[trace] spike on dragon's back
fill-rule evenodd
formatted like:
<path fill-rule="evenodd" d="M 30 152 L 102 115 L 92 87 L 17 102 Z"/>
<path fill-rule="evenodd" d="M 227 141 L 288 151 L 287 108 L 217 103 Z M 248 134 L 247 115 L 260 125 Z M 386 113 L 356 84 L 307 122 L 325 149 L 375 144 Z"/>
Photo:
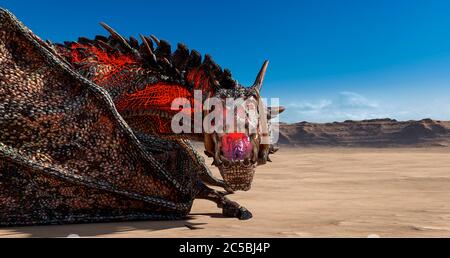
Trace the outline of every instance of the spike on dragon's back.
<path fill-rule="evenodd" d="M 156 36 L 152 35 L 148 37 L 141 34 L 141 44 L 133 37 L 127 40 L 108 25 L 102 22 L 101 25 L 112 35 L 108 37 L 98 35 L 92 40 L 82 37 L 76 42 L 67 42 L 63 45 L 57 44 L 55 46 L 57 51 L 63 55 L 70 63 L 88 78 L 96 80 L 103 79 L 127 68 L 142 68 L 147 72 L 153 72 L 156 79 L 175 82 L 192 89 L 202 89 L 213 92 L 220 89 L 232 89 L 240 86 L 232 78 L 231 72 L 227 69 L 223 70 L 212 59 L 209 55 L 206 54 L 202 62 L 202 56 L 195 50 L 190 51 L 186 46 L 180 43 L 172 54 L 172 46 L 166 40 L 159 40 Z M 157 73 L 165 76 L 156 77 Z M 108 87 L 108 85 L 99 85 L 101 86 Z M 121 87 L 126 88 L 127 84 Z"/>
<path fill-rule="evenodd" d="M 115 191 L 123 198 L 132 198 L 137 204 L 159 198 L 148 209 L 142 211 L 141 218 L 159 217 L 185 215 L 189 212 L 193 199 L 206 199 L 216 202 L 223 210 L 223 215 L 247 219 L 251 217 L 251 212 L 225 197 L 234 191 L 250 189 L 256 167 L 270 161 L 269 155 L 277 152 L 277 147 L 262 142 L 262 133 L 223 134 L 202 132 L 189 134 L 174 134 L 171 127 L 172 118 L 180 110 L 171 110 L 173 99 L 184 98 L 194 102 L 194 90 L 202 90 L 202 102 L 210 97 L 216 97 L 224 101 L 228 98 L 251 100 L 257 103 L 261 102 L 261 89 L 269 61 L 265 61 L 252 87 L 245 87 L 237 83 L 228 69 L 223 69 L 206 54 L 203 59 L 201 54 L 179 43 L 175 52 L 169 43 L 154 36 L 140 35 L 141 43 L 133 37 L 126 39 L 105 23 L 101 23 L 111 36 L 97 36 L 93 39 L 81 37 L 78 41 L 59 44 L 42 41 L 24 26 L 8 11 L 0 9 L 1 18 L 0 27 L 0 51 L 0 62 L 21 63 L 25 60 L 29 70 L 16 71 L 5 64 L 2 69 L 9 69 L 0 74 L 0 87 L 9 87 L 15 91 L 0 91 L 0 98 L 15 102 L 16 114 L 13 118 L 40 122 L 26 123 L 8 120 L 9 114 L 0 106 L 0 129 L 4 132 L 0 137 L 0 156 L 7 156 L 14 152 L 2 146 L 16 146 L 19 153 L 26 145 L 31 158 L 11 158 L 12 164 L 25 164 L 23 160 L 40 160 L 58 168 L 71 168 L 61 174 L 77 171 L 78 176 L 94 178 L 110 181 L 111 186 L 105 183 L 88 186 L 101 194 L 105 191 Z M 216 179 L 190 142 L 191 139 L 204 141 L 206 155 L 213 159 L 213 164 L 218 167 L 224 180 Z M 42 140 L 29 142 L 25 145 L 16 141 L 24 136 L 15 134 L 31 130 Z M 101 216 L 89 214 L 89 218 L 97 216 L 98 220 L 111 220 L 118 205 L 110 204 L 106 206 L 115 211 L 103 211 Z M 16 99 L 24 92 L 37 92 L 44 95 L 35 96 L 27 101 Z M 285 110 L 281 107 L 267 108 L 269 120 Z M 28 83 L 22 84 L 8 76 L 1 76 L 5 73 L 18 73 Z M 63 222 L 73 218 L 73 213 L 62 213 L 55 220 Z M 47 223 L 49 218 L 40 217 L 28 224 Z M 149 173 L 165 180 L 145 181 Z M 224 187 L 227 193 L 216 191 L 205 185 Z M 58 180 L 79 184 L 79 181 L 60 176 Z M 132 192 L 125 197 L 123 190 L 117 192 L 117 187 L 127 189 Z M 42 74 L 42 78 L 29 73 L 30 69 Z M 65 198 L 61 197 L 62 206 L 70 207 Z M 43 90 L 37 91 L 32 88 L 42 84 Z M 74 196 L 81 203 L 87 201 L 78 196 Z M 11 214 L 3 213 L 5 221 Z M 119 218 L 134 219 L 120 214 Z M 130 211 L 121 207 L 120 211 L 125 213 Z M 4 164 L 0 162 L 0 169 L 6 169 Z M 38 198 L 31 193 L 28 199 Z M 43 176 L 48 174 L 47 170 L 42 169 Z M 40 211 L 50 208 L 39 206 Z M 23 127 L 18 130 L 14 123 Z M 93 221 L 92 218 L 78 221 Z M 61 190 L 56 184 L 53 189 Z M 74 207 L 75 213 L 81 211 Z"/>

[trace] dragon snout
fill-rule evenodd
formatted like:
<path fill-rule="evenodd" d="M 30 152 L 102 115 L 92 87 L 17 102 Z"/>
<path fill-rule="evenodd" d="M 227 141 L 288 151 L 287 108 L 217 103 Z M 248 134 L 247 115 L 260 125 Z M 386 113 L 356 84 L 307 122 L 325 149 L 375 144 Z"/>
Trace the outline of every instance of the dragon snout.
<path fill-rule="evenodd" d="M 257 163 L 257 157 L 255 157 L 257 147 L 252 142 L 249 136 L 243 133 L 232 133 L 230 134 L 214 135 L 214 155 L 210 155 L 215 159 L 213 164 L 218 167 L 223 178 L 228 187 L 234 191 L 246 191 L 250 190 Z"/>

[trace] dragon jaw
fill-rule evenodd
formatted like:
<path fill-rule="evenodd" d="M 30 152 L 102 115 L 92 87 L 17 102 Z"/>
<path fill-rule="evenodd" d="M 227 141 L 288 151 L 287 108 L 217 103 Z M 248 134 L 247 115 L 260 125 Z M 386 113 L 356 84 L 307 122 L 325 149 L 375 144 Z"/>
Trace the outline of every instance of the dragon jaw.
<path fill-rule="evenodd" d="M 215 152 L 215 164 L 218 168 L 227 186 L 234 191 L 246 191 L 250 190 L 258 161 L 258 151 L 259 147 L 253 139 L 244 133 L 233 133 L 229 134 L 214 134 Z"/>

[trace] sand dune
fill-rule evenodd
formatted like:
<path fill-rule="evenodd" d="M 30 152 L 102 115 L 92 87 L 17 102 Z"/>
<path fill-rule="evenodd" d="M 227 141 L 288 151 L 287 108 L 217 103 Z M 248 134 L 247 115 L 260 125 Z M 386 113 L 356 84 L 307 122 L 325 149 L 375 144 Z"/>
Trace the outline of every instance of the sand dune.
<path fill-rule="evenodd" d="M 450 148 L 395 148 L 389 149 L 329 148 L 285 149 L 273 157 L 274 163 L 258 169 L 253 188 L 250 192 L 237 194 L 231 197 L 253 211 L 255 218 L 249 221 L 239 221 L 235 219 L 223 218 L 214 204 L 204 201 L 196 201 L 191 217 L 182 221 L 154 221 L 96 224 L 7 228 L 0 229 L 0 237 L 65 237 L 71 234 L 77 234 L 83 237 L 326 237 L 366 237 L 370 235 L 384 237 L 450 237 L 450 152 Z"/>

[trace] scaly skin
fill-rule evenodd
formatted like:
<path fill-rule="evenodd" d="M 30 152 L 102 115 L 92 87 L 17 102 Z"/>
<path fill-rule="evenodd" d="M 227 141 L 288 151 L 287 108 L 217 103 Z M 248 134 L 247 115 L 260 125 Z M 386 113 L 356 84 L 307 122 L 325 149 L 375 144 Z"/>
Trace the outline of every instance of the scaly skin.
<path fill-rule="evenodd" d="M 193 90 L 202 90 L 204 99 L 211 96 L 248 96 L 260 94 L 253 88 L 246 88 L 236 83 L 228 70 L 223 70 L 206 55 L 203 61 L 199 52 L 189 50 L 181 43 L 173 54 L 170 45 L 165 41 L 142 36 L 143 44 L 134 39 L 126 40 L 106 25 L 112 36 L 108 37 L 98 36 L 93 40 L 81 38 L 76 42 L 67 42 L 63 45 L 42 41 L 23 25 L 9 12 L 0 8 L 0 224 L 4 226 L 155 219 L 182 219 L 190 212 L 194 199 L 206 199 L 216 202 L 226 216 L 248 219 L 252 216 L 246 209 L 224 197 L 231 192 L 223 181 L 213 177 L 205 162 L 192 146 L 188 139 L 203 139 L 206 135 L 174 135 L 170 128 L 171 117 L 177 112 L 169 108 L 174 98 L 183 97 L 193 101 Z M 211 190 L 206 184 L 224 187 L 228 193 Z"/>

